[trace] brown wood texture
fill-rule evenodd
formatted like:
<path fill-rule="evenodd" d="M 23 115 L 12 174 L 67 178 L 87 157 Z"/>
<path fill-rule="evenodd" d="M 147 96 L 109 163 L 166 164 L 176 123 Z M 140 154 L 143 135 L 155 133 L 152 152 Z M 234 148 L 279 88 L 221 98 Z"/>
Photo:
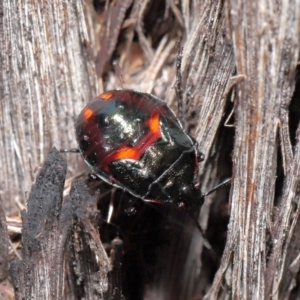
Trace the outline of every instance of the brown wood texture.
<path fill-rule="evenodd" d="M 237 95 L 235 102 L 235 143 L 233 157 L 233 177 L 231 193 L 231 211 L 227 241 L 220 268 L 215 278 L 212 289 L 207 299 L 222 298 L 230 291 L 231 297 L 237 299 L 289 299 L 294 283 L 291 279 L 297 274 L 291 274 L 288 266 L 293 259 L 297 259 L 299 249 L 294 252 L 294 258 L 286 259 L 291 246 L 291 238 L 300 234 L 295 230 L 298 221 L 299 197 L 297 190 L 299 183 L 299 128 L 296 133 L 296 142 L 292 150 L 288 127 L 289 113 L 288 109 L 295 89 L 295 75 L 297 64 L 299 63 L 300 35 L 299 1 L 269 2 L 248 2 L 247 1 L 227 1 L 228 16 L 236 60 L 237 75 L 245 78 L 236 87 Z M 285 163 L 283 177 L 277 177 L 279 168 L 278 147 Z M 276 193 L 276 180 L 281 180 L 277 184 L 284 182 L 281 186 L 281 191 Z M 224 283 L 230 287 L 228 291 L 224 290 Z M 299 97 L 296 101 L 299 109 Z M 279 134 L 283 137 L 279 141 Z M 277 202 L 277 209 L 273 206 Z"/>
<path fill-rule="evenodd" d="M 145 287 L 145 299 L 202 299 L 206 293 L 206 299 L 296 299 L 300 297 L 299 278 L 299 169 L 300 158 L 299 133 L 300 88 L 299 79 L 300 30 L 300 1 L 195 0 L 167 1 L 142 0 L 114 1 L 93 1 L 97 11 L 93 9 L 92 1 L 3 1 L 0 5 L 1 18 L 0 44 L 1 66 L 0 132 L 1 198 L 6 214 L 17 213 L 26 203 L 25 192 L 30 191 L 36 175 L 51 148 L 75 148 L 74 120 L 86 102 L 101 91 L 124 86 L 157 95 L 177 110 L 177 100 L 174 85 L 176 81 L 176 45 L 179 36 L 183 47 L 181 73 L 182 100 L 185 127 L 196 140 L 205 157 L 200 170 L 202 192 L 207 191 L 227 176 L 233 176 L 229 197 L 223 189 L 207 197 L 199 219 L 215 249 L 215 262 L 203 259 L 203 240 L 190 223 L 178 233 L 170 233 L 171 244 L 162 249 L 154 266 L 155 274 L 152 284 Z M 97 243 L 98 247 L 84 250 L 101 254 L 103 259 L 96 262 L 107 267 L 110 263 L 102 251 L 99 236 L 95 233 L 92 220 L 73 210 L 72 214 L 77 221 L 75 246 Z M 121 292 L 114 294 L 110 287 L 120 285 L 120 251 L 116 241 L 115 267 L 111 273 L 105 272 L 99 282 L 105 286 L 111 279 L 108 289 L 114 299 L 121 298 Z M 96 276 L 85 257 L 76 257 L 77 265 L 70 276 L 80 281 L 81 271 L 88 274 L 85 293 L 92 299 L 92 279 Z M 77 175 L 80 158 L 69 153 L 66 157 L 68 168 L 68 178 Z M 70 283 L 71 294 L 78 295 L 85 291 Z M 75 181 L 69 200 L 76 198 L 79 183 Z M 22 277 L 19 282 L 26 290 L 31 277 Z M 56 283 L 58 296 L 62 289 L 64 274 Z M 226 217 L 230 215 L 225 248 L 222 248 L 227 228 Z M 36 208 L 29 205 L 27 215 Z M 185 219 L 178 216 L 178 223 L 184 223 Z M 24 222 L 24 239 L 28 224 Z M 29 261 L 24 249 L 23 260 Z M 117 74 L 119 65 L 124 75 Z M 99 291 L 102 298 L 106 292 Z"/>
<path fill-rule="evenodd" d="M 1 71 L 2 75 L 1 116 L 1 146 L 2 150 L 0 155 L 1 169 L 1 188 L 4 207 L 11 212 L 25 204 L 25 192 L 30 191 L 36 171 L 41 165 L 52 146 L 59 148 L 76 148 L 74 128 L 74 119 L 80 111 L 85 102 L 95 94 L 97 89 L 97 82 L 92 62 L 88 59 L 87 42 L 89 41 L 84 14 L 82 1 L 1 1 L 3 14 L 1 21 Z M 77 156 L 70 157 L 69 170 L 75 170 L 77 163 Z"/>

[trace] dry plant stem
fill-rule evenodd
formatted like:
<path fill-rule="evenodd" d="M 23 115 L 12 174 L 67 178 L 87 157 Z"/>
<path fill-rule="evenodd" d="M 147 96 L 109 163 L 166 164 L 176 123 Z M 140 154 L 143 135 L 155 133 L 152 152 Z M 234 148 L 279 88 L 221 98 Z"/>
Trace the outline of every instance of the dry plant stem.
<path fill-rule="evenodd" d="M 290 227 L 288 234 L 286 234 L 286 242 L 282 251 L 283 262 L 282 267 L 278 276 L 280 284 L 279 286 L 275 286 L 281 290 L 276 291 L 275 295 L 279 295 L 280 299 L 298 299 L 300 295 L 299 294 L 299 288 L 292 296 L 293 289 L 297 284 L 297 277 L 299 272 L 300 262 L 300 224 L 299 220 L 300 212 L 300 206 L 298 205 L 295 213 L 293 217 L 292 225 Z M 284 278 L 281 277 L 284 276 Z"/>
<path fill-rule="evenodd" d="M 288 113 L 287 109 L 282 109 L 280 115 L 280 136 L 281 148 L 283 160 L 283 164 L 285 175 L 289 172 L 292 164 L 293 158 L 293 152 L 291 142 L 289 136 L 290 136 L 288 120 Z"/>
<path fill-rule="evenodd" d="M 171 54 L 174 50 L 175 45 L 175 41 L 171 40 L 170 41 L 166 35 L 161 41 L 158 48 L 157 48 L 154 56 L 147 70 L 146 76 L 144 75 L 139 86 L 143 91 L 150 93 L 152 93 L 153 90 L 155 86 L 155 81 L 158 77 L 159 72 L 161 72 L 166 61 Z"/>
<path fill-rule="evenodd" d="M 74 117 L 77 116 L 86 101 L 94 96 L 96 91 L 96 78 L 93 64 L 89 61 L 86 45 L 89 39 L 87 34 L 81 1 L 61 1 L 3 0 L 1 4 L 3 11 L 1 22 L 0 48 L 1 62 L 1 81 L 3 85 L 3 91 L 1 95 L 0 108 L 1 115 L 0 122 L 1 145 L 0 162 L 2 172 L 1 176 L 0 189 L 3 194 L 3 205 L 5 210 L 17 209 L 16 203 L 24 201 L 24 192 L 30 190 L 35 169 L 43 163 L 46 154 L 54 144 L 59 148 L 75 148 Z M 78 156 L 70 156 L 70 164 L 76 169 Z"/>
<path fill-rule="evenodd" d="M 108 6 L 107 10 L 105 10 L 103 23 L 102 25 L 104 29 L 100 31 L 100 49 L 96 57 L 96 69 L 98 77 L 101 77 L 104 70 L 105 64 L 109 61 L 116 46 L 119 35 L 120 30 L 124 20 L 125 14 L 128 8 L 132 4 L 132 0 L 118 0 L 112 5 Z"/>
<path fill-rule="evenodd" d="M 285 293 L 288 291 L 280 291 L 279 286 L 287 278 L 283 278 L 290 272 L 283 273 L 286 262 L 286 253 L 292 238 L 293 234 L 298 234 L 293 232 L 299 217 L 299 203 L 297 200 L 297 206 L 298 204 L 296 215 L 293 215 L 293 202 L 296 201 L 295 196 L 299 186 L 300 170 L 300 129 L 298 126 L 297 135 L 297 144 L 295 148 L 295 152 L 291 166 L 286 175 L 284 190 L 278 215 L 276 216 L 275 223 L 273 226 L 273 242 L 274 244 L 269 261 L 267 265 L 268 271 L 266 274 L 266 295 L 272 297 L 280 298 L 281 293 Z M 291 219 L 294 222 L 291 224 Z"/>
<path fill-rule="evenodd" d="M 231 41 L 225 36 L 226 28 L 225 17 L 223 13 L 223 1 L 217 1 L 201 3 L 198 1 L 191 1 L 191 12 L 188 7 L 187 1 L 183 1 L 182 6 L 185 25 L 187 27 L 186 40 L 183 50 L 182 65 L 182 72 L 183 110 L 183 115 L 190 116 L 196 111 L 196 117 L 192 121 L 196 127 L 196 131 L 194 135 L 199 144 L 199 148 L 205 155 L 209 154 L 216 132 L 219 127 L 226 103 L 227 89 L 235 69 L 233 51 Z M 205 164 L 200 164 L 202 173 Z M 189 125 L 188 121 L 185 125 Z"/>
<path fill-rule="evenodd" d="M 148 60 L 148 62 L 151 62 L 152 58 L 153 58 L 154 54 L 153 50 L 149 41 L 144 34 L 144 30 L 143 21 L 145 14 L 147 10 L 147 6 L 149 5 L 150 1 L 148 0 L 144 0 L 140 1 L 136 1 L 137 5 L 138 5 L 138 9 L 137 13 L 138 13 L 136 26 L 136 30 L 138 35 L 140 44 Z"/>
<path fill-rule="evenodd" d="M 182 15 L 180 11 L 176 5 L 177 4 L 176 1 L 172 0 L 166 0 L 167 6 L 167 10 L 169 5 L 171 9 L 177 20 L 181 27 L 182 26 L 183 28 L 184 24 Z"/>
<path fill-rule="evenodd" d="M 300 128 L 298 125 L 297 136 L 297 144 L 295 148 L 295 154 L 286 175 L 286 180 L 280 209 L 273 227 L 273 235 L 274 245 L 270 259 L 268 263 L 268 268 L 266 289 L 267 295 L 281 299 L 290 299 L 289 297 L 293 287 L 295 284 L 296 276 L 299 271 L 299 261 L 298 254 L 300 250 L 299 237 L 299 228 L 300 224 L 299 219 L 300 212 L 299 197 L 299 193 L 297 196 L 297 190 L 299 186 L 300 170 Z M 298 205 L 294 214 L 293 205 L 296 200 Z M 297 267 L 292 267 L 296 260 Z"/>
<path fill-rule="evenodd" d="M 286 241 L 286 234 L 289 230 L 292 205 L 298 183 L 298 175 L 299 150 L 296 151 L 290 171 L 286 168 L 287 174 L 279 214 L 275 215 L 275 221 L 272 231 L 271 239 L 274 246 L 271 250 L 271 258 L 267 263 L 267 234 L 272 222 L 277 160 L 277 135 L 281 111 L 280 107 L 287 107 L 292 96 L 295 84 L 293 77 L 300 49 L 299 40 L 299 16 L 300 3 L 298 0 L 279 3 L 275 1 L 267 2 L 255 1 L 247 2 L 240 0 L 228 0 L 228 6 L 235 52 L 238 75 L 244 75 L 246 79 L 237 85 L 236 120 L 236 134 L 233 160 L 234 164 L 234 180 L 232 189 L 231 212 L 227 244 L 224 252 L 220 269 L 217 273 L 211 290 L 206 298 L 215 299 L 227 293 L 221 288 L 226 278 L 226 283 L 230 288 L 230 297 L 240 299 L 256 299 L 279 298 L 279 292 L 278 286 L 284 280 L 281 271 L 285 261 L 281 259 Z M 287 164 L 291 160 L 287 154 Z"/>

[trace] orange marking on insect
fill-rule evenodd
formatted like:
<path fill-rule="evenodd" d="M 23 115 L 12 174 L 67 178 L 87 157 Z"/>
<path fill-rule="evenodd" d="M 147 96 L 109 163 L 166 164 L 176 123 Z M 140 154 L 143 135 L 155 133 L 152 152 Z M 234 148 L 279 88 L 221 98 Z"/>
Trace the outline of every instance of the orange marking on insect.
<path fill-rule="evenodd" d="M 114 156 L 114 160 L 127 159 L 138 159 L 140 155 L 138 151 L 134 148 L 126 147 L 122 147 L 124 148 L 119 149 L 115 155 Z"/>
<path fill-rule="evenodd" d="M 102 94 L 98 97 L 104 100 L 110 100 L 112 98 L 113 94 L 111 93 L 106 93 Z"/>
<path fill-rule="evenodd" d="M 88 120 L 93 114 L 93 110 L 89 109 L 91 108 L 86 108 L 83 113 L 83 116 L 85 120 Z"/>
<path fill-rule="evenodd" d="M 160 133 L 160 126 L 159 119 L 159 115 L 157 112 L 156 114 L 151 116 L 148 122 L 151 133 L 156 135 Z"/>
<path fill-rule="evenodd" d="M 148 133 L 133 147 L 124 146 L 119 149 L 114 151 L 109 155 L 106 158 L 102 163 L 102 164 L 98 166 L 100 168 L 108 164 L 113 161 L 127 159 L 139 160 L 144 153 L 148 147 L 152 146 L 161 136 L 159 118 L 159 113 L 155 112 L 148 120 L 149 129 L 150 129 Z"/>

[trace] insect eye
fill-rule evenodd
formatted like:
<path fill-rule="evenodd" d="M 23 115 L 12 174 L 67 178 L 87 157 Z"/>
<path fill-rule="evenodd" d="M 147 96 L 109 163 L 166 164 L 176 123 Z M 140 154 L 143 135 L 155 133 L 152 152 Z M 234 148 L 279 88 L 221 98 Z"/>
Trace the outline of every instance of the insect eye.
<path fill-rule="evenodd" d="M 200 162 L 204 161 L 205 157 L 205 155 L 204 154 L 200 152 L 200 153 L 197 154 L 198 163 L 199 162 Z"/>
<path fill-rule="evenodd" d="M 190 199 L 193 197 L 193 193 L 190 187 L 186 185 L 181 188 L 181 190 L 180 197 L 183 203 L 185 203 Z"/>

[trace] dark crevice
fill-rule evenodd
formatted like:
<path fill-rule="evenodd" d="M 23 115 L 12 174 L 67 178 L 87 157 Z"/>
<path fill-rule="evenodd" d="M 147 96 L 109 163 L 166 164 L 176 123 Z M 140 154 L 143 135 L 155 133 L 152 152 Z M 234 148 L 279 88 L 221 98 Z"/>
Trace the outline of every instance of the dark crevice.
<path fill-rule="evenodd" d="M 296 142 L 296 132 L 298 125 L 300 121 L 300 66 L 299 66 L 296 73 L 295 78 L 295 89 L 289 108 L 289 120 L 290 136 L 292 145 L 295 146 Z"/>

